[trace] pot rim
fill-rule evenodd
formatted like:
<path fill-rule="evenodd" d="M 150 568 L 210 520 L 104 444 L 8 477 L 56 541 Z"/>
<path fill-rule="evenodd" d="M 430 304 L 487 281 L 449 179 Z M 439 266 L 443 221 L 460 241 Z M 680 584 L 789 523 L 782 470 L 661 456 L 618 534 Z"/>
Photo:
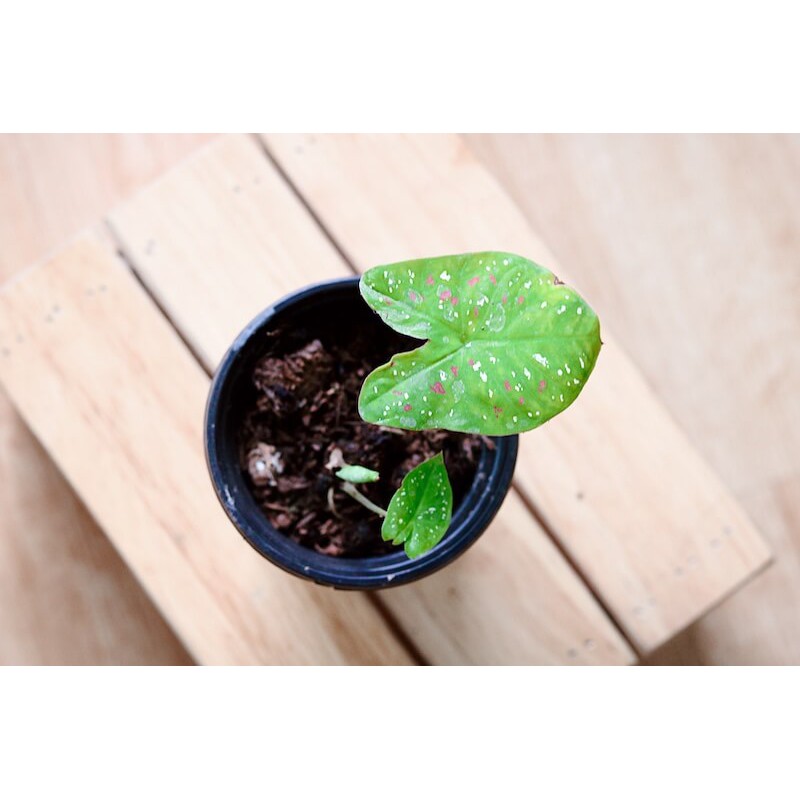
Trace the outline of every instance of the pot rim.
<path fill-rule="evenodd" d="M 225 425 L 226 404 L 251 347 L 284 316 L 296 309 L 335 302 L 337 295 L 343 298 L 358 290 L 359 277 L 353 276 L 310 284 L 283 297 L 256 315 L 236 337 L 217 368 L 211 384 L 205 411 L 204 440 L 207 466 L 218 499 L 227 515 L 244 539 L 260 554 L 289 573 L 324 585 L 342 589 L 377 589 L 401 585 L 428 575 L 451 563 L 481 536 L 499 509 L 510 487 L 517 455 L 518 436 L 486 437 L 494 443 L 493 450 L 484 445 L 471 487 L 455 512 L 448 531 L 440 543 L 419 558 L 410 560 L 403 551 L 377 557 L 347 558 L 323 555 L 297 543 L 273 527 L 253 496 L 238 462 L 225 456 L 232 446 Z"/>

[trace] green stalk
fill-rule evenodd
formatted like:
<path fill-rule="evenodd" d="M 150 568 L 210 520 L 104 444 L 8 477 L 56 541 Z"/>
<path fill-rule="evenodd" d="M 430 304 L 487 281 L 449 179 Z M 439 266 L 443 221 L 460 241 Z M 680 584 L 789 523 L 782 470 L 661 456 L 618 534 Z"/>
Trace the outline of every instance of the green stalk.
<path fill-rule="evenodd" d="M 387 511 L 372 502 L 357 489 L 352 483 L 345 481 L 342 485 L 343 491 L 365 507 L 384 519 L 387 515 Z"/>

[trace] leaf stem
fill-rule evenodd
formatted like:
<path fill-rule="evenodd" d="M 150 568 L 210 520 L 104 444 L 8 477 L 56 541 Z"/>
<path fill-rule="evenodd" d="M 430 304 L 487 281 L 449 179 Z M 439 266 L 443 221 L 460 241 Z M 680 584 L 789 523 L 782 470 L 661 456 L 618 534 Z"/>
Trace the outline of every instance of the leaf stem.
<path fill-rule="evenodd" d="M 372 502 L 357 489 L 352 483 L 345 481 L 342 485 L 342 490 L 358 502 L 384 519 L 388 513 L 383 509 Z"/>

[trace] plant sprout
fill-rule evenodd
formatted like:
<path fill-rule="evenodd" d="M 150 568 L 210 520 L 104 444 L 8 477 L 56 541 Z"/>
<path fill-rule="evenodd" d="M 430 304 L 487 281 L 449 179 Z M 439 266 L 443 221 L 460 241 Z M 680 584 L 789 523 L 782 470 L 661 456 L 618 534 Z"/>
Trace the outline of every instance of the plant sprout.
<path fill-rule="evenodd" d="M 359 396 L 359 413 L 366 422 L 408 430 L 438 429 L 497 436 L 519 434 L 537 427 L 566 409 L 577 397 L 592 372 L 601 347 L 599 319 L 579 294 L 563 283 L 552 272 L 527 259 L 509 253 L 483 252 L 408 261 L 372 268 L 362 275 L 359 288 L 364 299 L 393 330 L 425 341 L 419 348 L 397 355 L 366 377 Z M 382 539 L 403 545 L 408 556 L 415 559 L 435 546 L 447 532 L 452 514 L 452 492 L 441 453 L 409 471 L 385 511 L 373 505 L 353 484 L 376 481 L 379 474 L 363 467 L 346 465 L 336 473 L 349 494 L 383 516 Z"/>

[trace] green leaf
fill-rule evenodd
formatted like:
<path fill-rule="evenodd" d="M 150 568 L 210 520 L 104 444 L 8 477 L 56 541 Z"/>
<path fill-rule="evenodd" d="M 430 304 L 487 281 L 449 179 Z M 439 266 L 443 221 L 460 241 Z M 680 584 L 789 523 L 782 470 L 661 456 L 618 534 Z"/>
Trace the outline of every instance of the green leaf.
<path fill-rule="evenodd" d="M 390 327 L 404 334 L 430 340 L 415 350 L 395 356 L 392 361 L 369 374 L 359 396 L 359 411 L 364 421 L 411 430 L 442 428 L 455 431 L 500 435 L 519 433 L 535 428 L 567 408 L 579 394 L 593 369 L 601 346 L 598 317 L 577 292 L 560 282 L 550 271 L 520 256 L 495 251 L 408 261 L 370 269 L 361 277 L 360 288 L 364 299 Z"/>
<path fill-rule="evenodd" d="M 359 465 L 346 465 L 335 473 L 336 477 L 352 483 L 367 483 L 377 481 L 380 477 L 378 472 Z"/>
<path fill-rule="evenodd" d="M 434 547 L 442 538 L 448 529 L 452 515 L 453 495 L 442 454 L 440 453 L 411 470 L 404 478 L 399 488 L 392 498 L 382 525 L 382 538 L 395 544 L 404 543 L 405 551 L 409 558 L 416 558 Z"/>

